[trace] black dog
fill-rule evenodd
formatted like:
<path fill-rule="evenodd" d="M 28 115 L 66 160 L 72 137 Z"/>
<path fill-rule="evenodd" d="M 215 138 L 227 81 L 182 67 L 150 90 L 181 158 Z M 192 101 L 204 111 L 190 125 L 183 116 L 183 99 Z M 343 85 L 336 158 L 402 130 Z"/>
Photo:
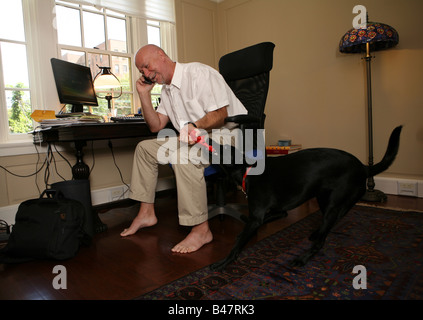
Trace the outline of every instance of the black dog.
<path fill-rule="evenodd" d="M 323 216 L 323 221 L 320 227 L 312 233 L 309 239 L 312 243 L 311 248 L 303 255 L 295 259 L 291 264 L 295 267 L 304 265 L 323 247 L 326 237 L 333 227 L 360 199 L 366 191 L 366 181 L 368 177 L 374 176 L 386 170 L 393 162 L 398 152 L 400 136 L 402 125 L 393 130 L 388 145 L 387 150 L 381 162 L 372 166 L 365 166 L 355 157 L 347 152 L 335 149 L 321 148 L 305 149 L 288 155 L 277 157 L 266 157 L 265 170 L 262 175 L 250 175 L 245 178 L 245 189 L 248 199 L 249 215 L 246 220 L 246 224 L 229 255 L 224 259 L 210 266 L 214 271 L 223 269 L 237 258 L 242 249 L 256 232 L 259 227 L 266 223 L 287 215 L 287 211 L 295 208 L 310 199 L 316 198 Z M 246 168 L 245 164 L 224 165 L 224 169 L 234 178 L 238 185 L 242 185 Z"/>

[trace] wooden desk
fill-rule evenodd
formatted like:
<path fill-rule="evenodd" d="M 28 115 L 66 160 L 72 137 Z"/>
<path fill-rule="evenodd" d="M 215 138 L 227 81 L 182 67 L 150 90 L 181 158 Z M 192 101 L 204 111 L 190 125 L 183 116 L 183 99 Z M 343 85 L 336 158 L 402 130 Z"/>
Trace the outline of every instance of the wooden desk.
<path fill-rule="evenodd" d="M 136 137 L 149 136 L 154 136 L 154 134 L 150 132 L 146 123 L 142 122 L 123 122 L 119 123 L 100 123 L 78 124 L 50 127 L 52 128 L 40 132 L 44 141 L 41 142 L 59 142 L 82 141 L 99 140 Z"/>
<path fill-rule="evenodd" d="M 149 129 L 146 123 L 142 122 L 122 122 L 120 123 L 103 123 L 75 124 L 51 127 L 34 133 L 34 143 L 71 142 L 75 143 L 76 157 L 76 163 L 72 168 L 73 179 L 79 180 L 84 179 L 89 179 L 90 171 L 89 166 L 83 162 L 83 149 L 87 141 L 116 139 L 123 138 L 146 137 L 154 137 L 155 135 Z M 96 233 L 107 230 L 107 226 L 100 221 L 98 214 L 93 211 L 94 229 Z"/>

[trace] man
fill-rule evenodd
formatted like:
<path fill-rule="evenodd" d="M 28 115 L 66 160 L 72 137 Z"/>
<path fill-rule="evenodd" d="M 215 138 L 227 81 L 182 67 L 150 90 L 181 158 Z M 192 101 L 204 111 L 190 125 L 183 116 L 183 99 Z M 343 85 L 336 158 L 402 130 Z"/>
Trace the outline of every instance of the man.
<path fill-rule="evenodd" d="M 175 175 L 178 192 L 178 206 L 179 224 L 193 228 L 186 238 L 172 248 L 172 252 L 183 253 L 188 253 L 196 251 L 213 239 L 208 222 L 206 183 L 204 179 L 204 171 L 206 164 L 181 161 L 180 144 L 185 143 L 194 144 L 192 137 L 199 136 L 199 129 L 203 129 L 209 132 L 213 129 L 218 129 L 225 126 L 224 120 L 227 116 L 247 113 L 246 109 L 236 97 L 223 78 L 217 71 L 210 67 L 200 63 L 193 63 L 183 64 L 172 61 L 161 48 L 153 45 L 148 45 L 141 48 L 135 56 L 135 65 L 142 75 L 135 85 L 142 105 L 142 113 L 147 124 L 152 132 L 160 132 L 170 121 L 176 130 L 180 132 L 179 140 L 176 148 L 169 151 L 173 160 L 172 165 Z M 154 209 L 154 200 L 159 160 L 158 151 L 164 142 L 157 139 L 140 141 L 135 151 L 131 185 L 131 192 L 130 197 L 141 202 L 140 210 L 129 228 L 120 233 L 124 237 L 136 233 L 139 229 L 155 225 L 157 221 Z M 163 84 L 160 104 L 155 111 L 152 106 L 150 93 L 155 83 Z M 151 85 L 147 80 L 153 81 Z"/>

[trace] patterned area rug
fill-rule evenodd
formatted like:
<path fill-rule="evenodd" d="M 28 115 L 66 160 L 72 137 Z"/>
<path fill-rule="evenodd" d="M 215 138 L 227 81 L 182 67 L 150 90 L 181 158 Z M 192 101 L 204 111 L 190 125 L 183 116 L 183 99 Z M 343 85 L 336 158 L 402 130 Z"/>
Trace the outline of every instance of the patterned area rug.
<path fill-rule="evenodd" d="M 303 268 L 290 268 L 289 263 L 295 257 L 303 253 L 309 246 L 308 236 L 317 228 L 321 221 L 321 213 L 317 212 L 244 250 L 239 259 L 222 272 L 213 272 L 207 267 L 193 273 L 140 297 L 141 300 L 256 300 L 260 299 L 301 300 L 418 300 L 423 299 L 423 213 L 404 212 L 356 206 L 342 219 L 329 235 L 324 248 Z"/>

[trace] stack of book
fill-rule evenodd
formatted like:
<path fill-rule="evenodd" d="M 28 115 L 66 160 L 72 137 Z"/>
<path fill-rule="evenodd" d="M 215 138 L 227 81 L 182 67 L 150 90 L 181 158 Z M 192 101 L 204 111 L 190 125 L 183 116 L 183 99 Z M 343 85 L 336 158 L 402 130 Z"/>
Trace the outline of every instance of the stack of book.
<path fill-rule="evenodd" d="M 99 123 L 104 122 L 104 120 L 101 116 L 93 115 L 81 115 L 79 116 L 75 116 L 59 118 L 41 120 L 40 123 L 41 127 L 49 127 L 56 126 L 69 125 L 78 124 Z"/>
<path fill-rule="evenodd" d="M 266 154 L 269 155 L 279 155 L 288 154 L 299 150 L 303 147 L 301 146 L 303 145 L 297 144 L 293 145 L 285 146 L 272 145 L 266 146 Z"/>

